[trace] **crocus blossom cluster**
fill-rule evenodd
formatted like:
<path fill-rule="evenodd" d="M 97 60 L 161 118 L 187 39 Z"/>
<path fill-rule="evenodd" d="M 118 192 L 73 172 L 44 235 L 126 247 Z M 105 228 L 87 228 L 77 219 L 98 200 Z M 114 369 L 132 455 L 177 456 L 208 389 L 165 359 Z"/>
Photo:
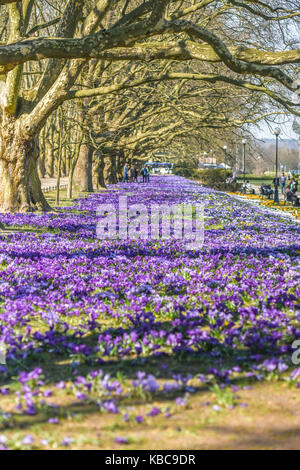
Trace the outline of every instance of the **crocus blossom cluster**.
<path fill-rule="evenodd" d="M 109 187 L 108 191 L 75 201 L 73 206 L 59 213 L 43 214 L 2 214 L 0 222 L 12 227 L 33 227 L 42 231 L 14 233 L 0 236 L 0 340 L 6 347 L 6 364 L 1 366 L 0 395 L 15 394 L 17 412 L 32 415 L 38 413 L 41 406 L 51 407 L 52 393 L 72 393 L 78 402 L 93 402 L 103 413 L 121 413 L 122 401 L 140 390 L 146 393 L 172 396 L 175 404 L 183 406 L 187 400 L 180 393 L 195 393 L 203 384 L 216 383 L 229 386 L 242 377 L 253 381 L 262 380 L 269 374 L 286 377 L 297 385 L 300 375 L 291 361 L 293 340 L 300 338 L 299 319 L 299 281 L 300 227 L 296 220 L 207 188 L 180 177 L 153 177 L 151 184 L 121 184 Z M 118 205 L 118 198 L 126 194 L 129 204 L 205 204 L 205 245 L 200 250 L 187 250 L 184 241 L 174 239 L 98 240 L 96 236 L 96 208 L 101 204 Z M 44 357 L 49 358 L 60 377 L 52 390 Z M 177 358 L 184 362 L 186 374 L 178 373 L 175 366 L 165 365 Z M 132 372 L 122 382 L 116 377 L 120 364 Z M 11 379 L 19 376 L 20 389 L 14 393 L 10 389 Z M 188 358 L 197 363 L 199 371 L 190 371 Z M 148 416 L 160 416 L 160 409 L 154 407 Z M 50 423 L 59 424 L 57 416 L 50 416 Z M 145 417 L 138 415 L 135 424 L 142 424 Z M 148 363 L 152 373 L 143 371 Z M 125 438 L 117 437 L 116 442 L 126 442 Z M 71 445 L 67 438 L 63 445 Z"/>

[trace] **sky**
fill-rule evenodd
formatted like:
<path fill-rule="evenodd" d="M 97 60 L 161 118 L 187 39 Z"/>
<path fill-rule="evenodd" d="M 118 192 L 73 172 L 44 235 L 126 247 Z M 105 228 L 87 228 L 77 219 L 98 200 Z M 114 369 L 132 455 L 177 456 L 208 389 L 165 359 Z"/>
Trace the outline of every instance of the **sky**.
<path fill-rule="evenodd" d="M 285 139 L 293 139 L 298 140 L 299 136 L 294 132 L 292 128 L 293 124 L 293 120 L 292 120 L 277 126 L 276 125 L 272 126 L 274 129 L 278 126 L 281 130 L 280 138 Z M 260 125 L 260 129 L 256 128 L 254 128 L 253 133 L 256 137 L 262 140 L 267 139 L 274 139 L 275 141 L 275 136 L 274 136 L 266 123 L 261 123 Z"/>

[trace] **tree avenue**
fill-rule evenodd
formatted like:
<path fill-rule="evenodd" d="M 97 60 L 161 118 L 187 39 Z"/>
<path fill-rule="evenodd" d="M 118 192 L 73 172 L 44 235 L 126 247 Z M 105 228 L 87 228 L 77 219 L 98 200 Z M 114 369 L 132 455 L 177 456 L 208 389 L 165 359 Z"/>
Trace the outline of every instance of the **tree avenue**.
<path fill-rule="evenodd" d="M 121 147 L 130 153 L 137 151 L 137 143 L 142 141 L 153 146 L 156 139 L 165 136 L 165 141 L 171 143 L 177 135 L 185 139 L 187 122 L 197 138 L 200 123 L 205 127 L 238 127 L 257 120 L 276 109 L 283 113 L 300 114 L 299 103 L 293 99 L 293 93 L 297 92 L 300 59 L 299 36 L 300 9 L 297 1 L 213 0 L 192 1 L 178 0 L 108 0 L 92 1 L 0 0 L 0 90 L 1 122 L 0 177 L 1 184 L 0 211 L 50 210 L 43 194 L 38 174 L 39 136 L 48 120 L 58 108 L 73 100 L 82 103 L 77 119 L 81 125 L 80 145 L 85 156 L 89 153 L 84 137 L 89 135 L 100 156 L 97 169 L 103 172 L 103 158 L 114 160 Z M 160 121 L 167 111 L 174 119 L 168 123 Z M 213 116 L 208 97 L 214 92 Z M 79 152 L 70 166 L 73 175 Z M 176 103 L 170 100 L 176 83 Z M 231 99 L 231 115 L 225 112 Z M 256 108 L 245 106 L 246 98 Z M 179 127 L 175 117 L 180 115 L 182 120 Z M 131 97 L 133 103 L 127 101 L 124 96 Z M 160 122 L 160 130 L 154 125 Z"/>

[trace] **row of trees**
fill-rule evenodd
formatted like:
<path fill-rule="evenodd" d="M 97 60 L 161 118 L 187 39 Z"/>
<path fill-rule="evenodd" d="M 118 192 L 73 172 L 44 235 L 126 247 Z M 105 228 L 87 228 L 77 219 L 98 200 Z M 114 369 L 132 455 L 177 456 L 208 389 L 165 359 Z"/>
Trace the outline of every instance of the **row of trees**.
<path fill-rule="evenodd" d="M 263 1 L 247 0 L 159 0 L 94 1 L 20 0 L 16 2 L 0 0 L 0 105 L 2 113 L 0 151 L 0 211 L 49 210 L 41 188 L 39 175 L 69 175 L 69 194 L 71 198 L 74 175 L 79 177 L 82 190 L 91 191 L 117 179 L 125 162 L 135 157 L 144 160 L 157 149 L 178 155 L 200 152 L 214 143 L 214 149 L 241 138 L 241 131 L 265 118 L 270 121 L 281 119 L 289 112 L 299 116 L 299 104 L 293 97 L 297 88 L 300 54 L 295 38 L 299 27 L 300 11 L 295 1 L 272 1 L 272 6 Z"/>

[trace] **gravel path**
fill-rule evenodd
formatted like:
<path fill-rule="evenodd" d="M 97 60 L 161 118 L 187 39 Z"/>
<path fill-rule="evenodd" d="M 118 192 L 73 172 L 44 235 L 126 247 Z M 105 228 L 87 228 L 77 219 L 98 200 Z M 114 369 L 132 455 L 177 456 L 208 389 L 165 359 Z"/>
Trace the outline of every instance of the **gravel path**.
<path fill-rule="evenodd" d="M 43 191 L 47 191 L 56 190 L 57 180 L 56 178 L 42 178 L 41 181 L 42 189 Z M 60 181 L 60 186 L 61 188 L 66 187 L 68 183 L 68 179 L 67 177 L 63 177 Z"/>

